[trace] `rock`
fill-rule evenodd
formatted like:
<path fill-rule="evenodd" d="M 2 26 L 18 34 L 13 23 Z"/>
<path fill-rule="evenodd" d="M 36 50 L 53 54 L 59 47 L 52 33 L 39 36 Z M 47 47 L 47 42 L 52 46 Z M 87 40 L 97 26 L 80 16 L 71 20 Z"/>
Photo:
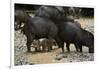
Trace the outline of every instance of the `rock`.
<path fill-rule="evenodd" d="M 55 56 L 57 57 L 54 59 L 58 60 L 61 60 L 63 58 L 63 54 L 59 54 Z"/>

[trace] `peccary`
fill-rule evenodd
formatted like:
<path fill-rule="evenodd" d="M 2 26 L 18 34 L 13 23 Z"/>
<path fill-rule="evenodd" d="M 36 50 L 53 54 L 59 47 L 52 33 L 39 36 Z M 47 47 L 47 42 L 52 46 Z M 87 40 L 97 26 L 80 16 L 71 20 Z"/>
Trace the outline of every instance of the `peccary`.
<path fill-rule="evenodd" d="M 51 47 L 56 46 L 56 41 L 53 39 L 48 39 L 44 38 L 46 39 L 42 39 L 42 41 L 40 41 L 40 45 L 42 46 L 42 50 L 45 51 L 49 51 L 53 49 L 53 48 Z"/>
<path fill-rule="evenodd" d="M 24 26 L 22 28 L 16 27 L 18 31 L 18 29 L 21 29 L 22 32 L 24 32 L 22 33 L 26 35 L 27 39 L 27 43 L 26 46 L 27 44 L 27 49 L 29 53 L 31 51 L 30 48 L 33 41 L 35 39 L 45 38 L 50 39 L 55 38 L 55 37 L 57 34 L 58 33 L 58 29 L 54 22 L 53 23 L 50 19 L 43 17 L 35 17 L 33 18 L 31 17 L 26 13 L 22 10 L 16 10 L 17 12 L 15 14 L 15 21 L 18 23 L 14 25 L 16 26 L 17 25 L 21 25 L 24 21 Z M 21 15 L 21 19 L 20 17 Z"/>
<path fill-rule="evenodd" d="M 58 43 L 62 49 L 63 53 L 64 51 L 64 42 L 66 42 L 66 46 L 68 50 L 69 51 L 70 51 L 69 47 L 70 43 L 74 43 L 77 50 L 77 52 L 79 48 L 82 53 L 82 47 L 83 45 L 88 47 L 89 49 L 89 53 L 93 53 L 94 51 L 94 37 L 92 33 L 88 31 L 81 28 L 78 24 L 70 22 L 64 22 L 66 23 L 62 23 L 58 25 L 59 29 L 58 35 L 59 34 L 60 41 L 56 41 L 61 43 Z"/>
<path fill-rule="evenodd" d="M 67 16 L 71 16 L 75 19 L 79 19 L 79 18 L 81 14 L 82 9 L 78 7 L 63 7 L 65 11 Z"/>
<path fill-rule="evenodd" d="M 46 18 L 36 17 L 32 18 L 28 18 L 30 19 L 27 21 L 22 29 L 23 33 L 26 35 L 27 39 L 27 48 L 29 53 L 30 51 L 30 46 L 33 40 L 36 39 L 45 38 L 50 39 L 55 38 L 56 34 L 57 36 L 58 29 L 54 23 L 50 20 Z"/>
<path fill-rule="evenodd" d="M 36 9 L 35 16 L 44 17 L 48 18 L 54 22 L 57 23 L 60 21 L 62 21 L 66 20 L 66 17 L 65 12 L 63 8 L 64 7 L 54 6 L 41 6 L 37 11 Z"/>
<path fill-rule="evenodd" d="M 14 25 L 15 30 L 17 30 L 21 29 L 22 22 L 23 23 L 25 23 L 27 21 L 25 20 L 29 18 L 28 14 L 24 11 L 19 9 L 20 10 L 16 9 L 18 10 L 15 10 L 14 17 L 14 22 L 15 20 Z"/>
<path fill-rule="evenodd" d="M 35 50 L 36 52 L 41 50 L 40 46 L 41 48 L 40 41 L 38 40 L 33 40 L 32 45 L 31 43 L 31 47 L 35 48 Z"/>

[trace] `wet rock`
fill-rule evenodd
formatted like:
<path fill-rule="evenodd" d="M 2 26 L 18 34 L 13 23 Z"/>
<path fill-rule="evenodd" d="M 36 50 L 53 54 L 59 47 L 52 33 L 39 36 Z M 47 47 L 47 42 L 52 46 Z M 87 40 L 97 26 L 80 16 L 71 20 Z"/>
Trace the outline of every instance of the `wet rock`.
<path fill-rule="evenodd" d="M 63 58 L 63 54 L 59 54 L 58 56 L 57 54 L 55 59 L 57 60 L 61 60 Z"/>

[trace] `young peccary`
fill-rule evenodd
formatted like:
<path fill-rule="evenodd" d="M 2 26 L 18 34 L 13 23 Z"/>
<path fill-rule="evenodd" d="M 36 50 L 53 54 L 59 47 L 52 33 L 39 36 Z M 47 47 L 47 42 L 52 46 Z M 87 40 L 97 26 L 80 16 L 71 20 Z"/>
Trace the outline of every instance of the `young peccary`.
<path fill-rule="evenodd" d="M 43 52 L 44 51 L 48 51 L 52 50 L 52 47 L 56 45 L 56 44 L 55 40 L 51 39 L 45 39 L 47 38 L 43 39 L 44 40 L 40 41 L 40 44 L 42 47 Z"/>
<path fill-rule="evenodd" d="M 31 47 L 35 48 L 35 51 L 40 51 L 41 50 L 40 46 L 41 48 L 40 43 L 40 41 L 38 40 L 33 40 L 33 42 L 31 46 Z"/>

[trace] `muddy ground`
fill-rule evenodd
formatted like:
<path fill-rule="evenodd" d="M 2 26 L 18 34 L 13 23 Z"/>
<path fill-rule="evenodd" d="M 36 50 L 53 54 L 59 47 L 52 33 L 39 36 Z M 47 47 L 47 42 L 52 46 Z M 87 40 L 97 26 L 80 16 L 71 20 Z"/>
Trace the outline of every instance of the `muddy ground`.
<path fill-rule="evenodd" d="M 94 59 L 94 54 L 89 54 L 88 52 L 88 48 L 84 46 L 83 47 L 83 53 L 76 52 L 76 50 L 73 44 L 70 45 L 71 52 L 69 54 L 66 49 L 65 47 L 66 52 L 64 53 L 62 53 L 61 49 L 57 48 L 55 48 L 49 52 L 39 52 L 27 53 L 26 41 L 26 37 L 21 33 L 20 34 L 20 29 L 19 31 L 15 31 L 14 46 L 14 64 L 17 65 L 29 65 L 40 64 L 55 63 L 61 63 L 74 62 L 78 62 L 89 61 L 93 61 Z M 83 28 L 93 33 L 94 33 L 94 19 L 92 18 L 81 18 L 77 20 L 81 23 L 82 28 Z M 34 47 L 32 50 L 34 51 Z"/>

